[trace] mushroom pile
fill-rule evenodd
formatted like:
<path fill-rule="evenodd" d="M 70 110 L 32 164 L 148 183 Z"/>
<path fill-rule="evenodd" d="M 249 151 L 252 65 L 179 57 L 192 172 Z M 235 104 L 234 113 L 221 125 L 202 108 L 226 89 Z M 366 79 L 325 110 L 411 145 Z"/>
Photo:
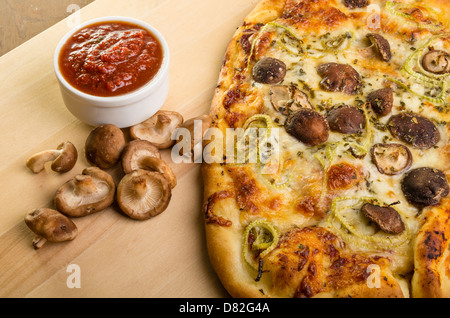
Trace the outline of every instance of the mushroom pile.
<path fill-rule="evenodd" d="M 186 126 L 182 115 L 174 111 L 161 110 L 145 121 L 129 128 L 130 136 L 128 141 L 123 130 L 112 124 L 105 124 L 94 128 L 87 137 L 85 143 L 85 158 L 90 165 L 58 188 L 54 197 L 54 208 L 44 208 L 36 209 L 27 214 L 24 219 L 26 225 L 37 235 L 33 242 L 34 249 L 38 249 L 46 242 L 60 242 L 73 240 L 78 234 L 77 225 L 70 219 L 86 216 L 106 209 L 116 202 L 124 214 L 133 219 L 144 220 L 157 216 L 166 210 L 172 197 L 172 190 L 177 184 L 176 176 L 168 163 L 162 159 L 161 151 L 172 147 L 175 142 L 173 138 L 175 130 L 181 127 L 188 129 L 192 122 L 197 119 L 209 127 L 211 123 L 209 116 L 201 116 L 188 120 Z M 67 141 L 58 145 L 57 149 L 39 152 L 28 159 L 26 165 L 35 175 L 43 171 L 47 162 L 51 162 L 51 169 L 56 172 L 63 173 L 70 171 L 76 164 L 78 157 L 77 149 L 71 142 Z M 117 183 L 108 171 L 120 165 L 121 176 Z"/>

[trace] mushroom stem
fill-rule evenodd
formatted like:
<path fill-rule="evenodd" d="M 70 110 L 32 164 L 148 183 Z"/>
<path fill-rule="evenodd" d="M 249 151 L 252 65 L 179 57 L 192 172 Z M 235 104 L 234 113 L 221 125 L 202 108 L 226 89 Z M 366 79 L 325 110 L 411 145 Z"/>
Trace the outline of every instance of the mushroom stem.
<path fill-rule="evenodd" d="M 75 188 L 74 189 L 74 193 L 77 195 L 89 195 L 94 193 L 98 191 L 98 187 L 95 184 L 92 177 L 88 175 L 76 175 L 73 180 Z"/>
<path fill-rule="evenodd" d="M 147 186 L 146 179 L 142 177 L 138 176 L 136 177 L 134 177 L 132 181 L 133 187 L 134 192 L 137 198 L 141 199 L 141 198 L 145 197 L 145 196 L 147 192 Z"/>
<path fill-rule="evenodd" d="M 163 114 L 158 114 L 157 117 L 157 121 L 155 127 L 155 131 L 158 133 L 162 133 L 164 130 L 167 124 L 170 124 L 171 120 L 170 117 L 167 116 Z"/>
<path fill-rule="evenodd" d="M 47 241 L 48 240 L 41 236 L 36 236 L 33 240 L 32 242 L 34 249 L 40 249 Z"/>
<path fill-rule="evenodd" d="M 28 159 L 26 163 L 26 166 L 34 173 L 38 173 L 45 169 L 45 165 L 47 162 L 54 161 L 62 152 L 62 150 L 47 150 L 35 154 Z"/>

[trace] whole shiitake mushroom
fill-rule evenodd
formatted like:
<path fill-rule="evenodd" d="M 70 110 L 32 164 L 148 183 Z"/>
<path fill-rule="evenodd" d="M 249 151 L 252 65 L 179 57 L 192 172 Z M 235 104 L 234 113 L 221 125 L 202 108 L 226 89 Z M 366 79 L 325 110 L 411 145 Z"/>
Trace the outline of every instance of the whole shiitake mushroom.
<path fill-rule="evenodd" d="M 404 142 L 413 147 L 420 149 L 429 149 L 438 143 L 440 139 L 440 133 L 435 123 L 426 117 L 410 112 L 404 112 L 391 116 L 387 125 L 389 130 L 394 137 Z"/>
<path fill-rule="evenodd" d="M 102 169 L 109 169 L 118 163 L 120 159 L 122 151 L 126 145 L 126 142 L 124 134 L 121 129 L 114 125 L 110 124 L 106 124 L 97 127 L 91 131 L 86 140 L 85 145 L 85 155 L 88 162 Z"/>
<path fill-rule="evenodd" d="M 337 132 L 345 134 L 355 134 L 363 131 L 366 125 L 364 113 L 359 109 L 355 107 L 344 105 L 330 110 L 327 115 L 327 120 L 331 130 Z"/>
<path fill-rule="evenodd" d="M 35 249 L 41 248 L 46 241 L 53 242 L 60 242 L 73 240 L 78 235 L 78 230 L 75 224 L 67 217 L 56 210 L 49 208 L 40 208 L 32 211 L 25 216 L 24 221 L 27 226 L 37 235 L 33 240 L 33 245 Z"/>
<path fill-rule="evenodd" d="M 441 170 L 429 167 L 420 167 L 412 170 L 405 175 L 401 182 L 401 187 L 404 194 L 409 203 L 419 206 L 430 206 L 438 204 L 440 200 L 448 195 L 450 190 L 446 175 Z"/>
<path fill-rule="evenodd" d="M 310 146 L 314 146 L 323 143 L 328 139 L 329 135 L 329 126 L 325 118 L 319 113 L 311 109 L 307 108 L 303 108 L 291 114 L 287 119 L 285 123 L 285 128 L 288 134 L 289 134 L 305 144 Z"/>

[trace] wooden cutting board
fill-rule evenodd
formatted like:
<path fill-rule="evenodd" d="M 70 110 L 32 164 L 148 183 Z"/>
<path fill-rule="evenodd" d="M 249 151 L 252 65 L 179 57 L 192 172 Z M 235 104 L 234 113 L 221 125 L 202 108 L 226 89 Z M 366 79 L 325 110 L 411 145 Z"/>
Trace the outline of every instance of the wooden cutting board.
<path fill-rule="evenodd" d="M 205 241 L 203 217 L 201 213 L 202 191 L 200 164 L 174 164 L 170 158 L 170 151 L 163 152 L 163 156 L 175 172 L 178 182 L 168 208 L 163 214 L 146 221 L 137 221 L 124 216 L 116 206 L 83 218 L 74 219 L 80 233 L 74 241 L 62 243 L 47 243 L 41 250 L 34 250 L 31 241 L 34 235 L 23 222 L 24 215 L 38 207 L 52 207 L 54 193 L 60 185 L 89 166 L 84 156 L 84 141 L 93 127 L 82 123 L 71 115 L 64 106 L 53 69 L 52 60 L 55 47 L 75 18 L 71 16 L 0 58 L 0 135 L 0 200 L 2 208 L 0 214 L 0 297 L 229 297 L 209 264 Z M 170 91 L 163 109 L 179 111 L 186 119 L 208 112 L 226 46 L 232 35 L 249 11 L 257 4 L 258 0 L 97 0 L 78 12 L 81 22 L 101 16 L 118 15 L 134 17 L 147 22 L 159 29 L 165 37 L 171 50 Z M 80 154 L 77 164 L 70 172 L 60 175 L 47 168 L 39 174 L 33 174 L 24 166 L 27 158 L 38 151 L 51 149 L 67 139 L 75 144 Z M 110 171 L 113 176 L 120 175 L 116 168 Z"/>

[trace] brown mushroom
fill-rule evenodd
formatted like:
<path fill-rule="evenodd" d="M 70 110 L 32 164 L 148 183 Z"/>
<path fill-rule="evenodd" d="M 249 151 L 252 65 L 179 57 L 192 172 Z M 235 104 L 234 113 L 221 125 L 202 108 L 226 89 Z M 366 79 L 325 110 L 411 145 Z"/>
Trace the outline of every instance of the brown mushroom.
<path fill-rule="evenodd" d="M 274 109 L 282 114 L 287 116 L 287 115 L 300 109 L 301 108 L 312 108 L 307 95 L 303 92 L 293 85 L 285 86 L 287 85 L 273 85 L 270 89 L 270 101 Z"/>
<path fill-rule="evenodd" d="M 320 84 L 322 88 L 328 91 L 333 92 L 342 92 L 349 95 L 353 95 L 358 94 L 361 87 L 361 79 L 359 73 L 351 66 L 346 64 L 330 63 L 321 64 L 317 69 L 318 74 L 322 77 Z"/>
<path fill-rule="evenodd" d="M 348 8 L 350 9 L 361 8 L 365 7 L 369 5 L 369 0 L 343 0 L 344 5 Z"/>
<path fill-rule="evenodd" d="M 430 120 L 420 115 L 409 112 L 404 112 L 393 116 L 389 120 L 387 126 L 393 136 L 418 149 L 429 149 L 439 142 L 440 138 L 440 134 L 436 125 Z"/>
<path fill-rule="evenodd" d="M 62 185 L 57 191 L 55 196 L 55 200 L 56 209 L 62 213 L 70 217 L 80 217 L 104 210 L 112 204 L 114 200 L 115 191 L 116 187 L 113 178 L 106 172 L 97 167 L 91 167 L 83 169 L 82 174 L 77 175 L 73 178 Z"/>
<path fill-rule="evenodd" d="M 172 138 L 172 133 L 183 124 L 184 119 L 180 113 L 173 111 L 160 110 L 154 115 L 140 124 L 135 125 L 130 128 L 130 134 L 133 139 L 139 139 L 146 140 L 150 142 L 160 149 L 165 149 L 170 147 L 176 142 Z"/>
<path fill-rule="evenodd" d="M 446 197 L 449 193 L 449 185 L 445 174 L 441 171 L 437 169 L 428 167 L 420 167 L 412 170 L 405 175 L 401 182 L 401 187 L 407 201 L 412 204 L 422 207 L 435 205 L 439 203 L 442 198 Z"/>
<path fill-rule="evenodd" d="M 145 220 L 160 214 L 167 209 L 172 195 L 170 185 L 166 178 L 161 173 L 140 169 L 138 169 L 124 176 L 119 183 L 117 189 L 117 201 L 122 211 L 131 218 L 139 220 Z"/>
<path fill-rule="evenodd" d="M 327 119 L 330 129 L 330 130 L 341 133 L 346 134 L 355 134 L 360 132 L 364 130 L 366 125 L 364 113 L 360 109 L 346 105 L 344 105 L 330 110 L 327 115 Z"/>
<path fill-rule="evenodd" d="M 153 157 L 147 157 L 140 161 L 141 165 L 140 169 L 150 170 L 161 173 L 168 181 L 171 188 L 172 190 L 177 184 L 177 179 L 173 171 L 167 163 L 161 159 L 160 159 Z"/>
<path fill-rule="evenodd" d="M 376 52 L 377 52 L 383 61 L 388 62 L 391 58 L 392 56 L 389 42 L 382 36 L 378 34 L 372 33 L 370 33 L 365 36 L 370 40 L 370 41 L 374 47 Z"/>
<path fill-rule="evenodd" d="M 285 63 L 278 59 L 270 57 L 264 57 L 257 62 L 254 66 L 252 71 L 252 75 L 254 80 L 259 83 L 268 84 L 276 84 L 281 82 L 284 78 L 286 74 L 286 67 Z"/>
<path fill-rule="evenodd" d="M 202 115 L 197 117 L 191 118 L 187 120 L 183 123 L 182 127 L 188 130 L 190 134 L 191 138 L 191 154 L 194 154 L 194 148 L 203 146 L 203 138 L 206 132 L 211 126 L 213 120 L 211 116 L 207 115 Z M 186 150 L 182 147 L 180 150 L 180 156 L 187 155 L 182 151 Z M 176 140 L 180 137 L 177 135 Z"/>
<path fill-rule="evenodd" d="M 325 118 L 319 113 L 311 109 L 307 108 L 303 108 L 298 111 L 291 114 L 287 119 L 284 126 L 286 130 L 289 134 L 297 139 L 307 145 L 312 146 L 320 144 L 324 142 L 328 139 L 329 135 L 329 127 L 327 122 Z"/>
<path fill-rule="evenodd" d="M 371 221 L 377 225 L 381 230 L 389 234 L 399 234 L 405 230 L 405 226 L 400 215 L 397 210 L 389 206 L 382 206 L 366 203 L 361 207 L 361 213 L 365 216 Z"/>
<path fill-rule="evenodd" d="M 123 150 L 122 155 L 121 162 L 124 173 L 128 173 L 132 171 L 137 169 L 140 165 L 139 160 L 140 162 L 141 158 L 150 157 L 161 158 L 161 154 L 159 149 L 150 142 L 146 140 L 136 139 L 129 142 Z"/>
<path fill-rule="evenodd" d="M 27 214 L 24 219 L 26 225 L 37 235 L 33 240 L 33 245 L 35 249 L 41 248 L 46 241 L 53 242 L 60 242 L 72 240 L 77 236 L 78 230 L 75 224 L 67 217 L 54 209 L 46 208 L 39 208 Z"/>
<path fill-rule="evenodd" d="M 86 140 L 85 145 L 85 151 L 86 159 L 92 164 L 102 169 L 108 169 L 116 165 L 120 159 L 122 151 L 126 145 L 125 137 L 121 129 L 114 125 L 110 124 L 106 124 L 97 127 L 91 131 Z"/>
<path fill-rule="evenodd" d="M 388 115 L 391 111 L 393 106 L 393 90 L 389 87 L 384 88 L 373 91 L 368 95 L 367 100 L 370 104 L 373 111 L 379 116 L 384 116 Z"/>
<path fill-rule="evenodd" d="M 169 165 L 163 160 L 154 156 L 143 153 L 138 153 L 133 156 L 129 158 L 129 161 L 125 160 L 122 161 L 122 165 L 124 168 L 124 173 L 128 174 L 135 170 L 141 169 L 155 171 L 160 173 L 164 175 L 169 182 L 172 190 L 176 186 L 177 180 L 175 175 Z"/>
<path fill-rule="evenodd" d="M 46 163 L 52 161 L 51 169 L 56 172 L 62 173 L 70 171 L 75 165 L 77 161 L 78 157 L 78 153 L 76 148 L 71 142 L 67 141 L 58 145 L 57 150 L 47 150 L 37 153 L 32 156 L 27 160 L 26 165 L 33 173 L 38 173 L 44 170 Z"/>
<path fill-rule="evenodd" d="M 381 143 L 377 143 L 372 147 L 370 152 L 372 160 L 375 165 L 380 173 L 388 175 L 396 175 L 401 173 L 409 169 L 412 163 L 412 155 L 410 151 L 406 146 L 399 144 L 393 143 L 389 144 Z"/>
<path fill-rule="evenodd" d="M 449 53 L 441 50 L 432 50 L 425 54 L 422 60 L 422 65 L 425 70 L 432 73 L 437 74 L 443 74 L 450 73 L 450 57 Z"/>

